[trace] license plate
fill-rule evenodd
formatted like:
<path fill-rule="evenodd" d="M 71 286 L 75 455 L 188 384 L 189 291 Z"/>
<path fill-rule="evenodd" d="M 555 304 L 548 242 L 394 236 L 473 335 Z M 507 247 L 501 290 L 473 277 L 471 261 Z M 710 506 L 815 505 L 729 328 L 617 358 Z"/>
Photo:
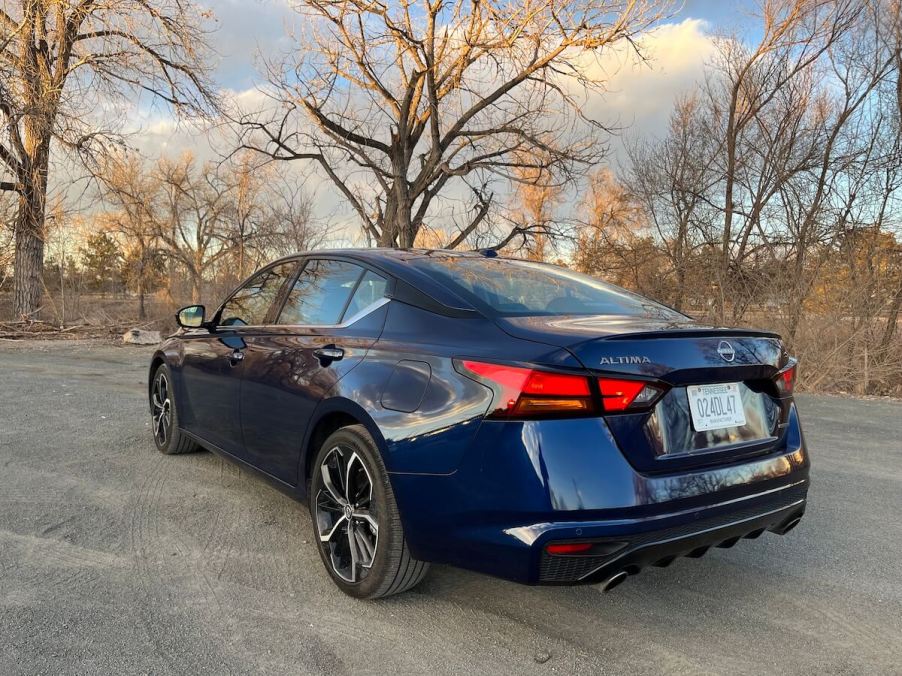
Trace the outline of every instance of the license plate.
<path fill-rule="evenodd" d="M 718 384 L 689 386 L 687 390 L 693 426 L 696 431 L 704 431 L 734 427 L 744 426 L 746 421 L 738 382 Z"/>

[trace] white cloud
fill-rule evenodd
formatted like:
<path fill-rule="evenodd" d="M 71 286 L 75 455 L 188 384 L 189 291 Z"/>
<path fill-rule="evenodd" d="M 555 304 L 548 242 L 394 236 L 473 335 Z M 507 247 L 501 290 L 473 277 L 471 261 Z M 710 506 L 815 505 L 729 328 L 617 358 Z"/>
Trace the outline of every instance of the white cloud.
<path fill-rule="evenodd" d="M 613 165 L 623 159 L 623 139 L 650 135 L 661 135 L 666 131 L 668 120 L 676 100 L 690 91 L 702 80 L 706 62 L 710 59 L 715 48 L 713 37 L 707 31 L 708 25 L 705 21 L 689 18 L 679 23 L 661 25 L 643 37 L 639 44 L 644 61 L 624 44 L 611 51 L 589 67 L 590 75 L 606 82 L 606 91 L 602 94 L 592 94 L 587 97 L 586 110 L 588 117 L 608 126 L 621 129 L 621 136 L 611 144 L 612 156 L 610 160 Z"/>

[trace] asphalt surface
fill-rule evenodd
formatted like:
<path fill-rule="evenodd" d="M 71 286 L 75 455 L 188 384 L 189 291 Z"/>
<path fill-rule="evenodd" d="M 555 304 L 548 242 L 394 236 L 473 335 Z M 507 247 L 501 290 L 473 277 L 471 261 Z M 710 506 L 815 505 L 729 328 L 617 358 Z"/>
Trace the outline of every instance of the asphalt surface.
<path fill-rule="evenodd" d="M 801 525 L 785 538 L 772 535 L 634 577 L 608 595 L 596 587 L 531 588 L 437 565 L 416 591 L 377 602 L 356 601 L 341 594 L 327 577 L 311 540 L 312 526 L 306 509 L 258 479 L 209 453 L 165 458 L 152 445 L 144 393 L 148 349 L 66 343 L 0 344 L 0 673 L 294 673 L 625 674 L 902 673 L 902 403 L 800 395 L 800 407 L 814 465 L 809 511 Z"/>

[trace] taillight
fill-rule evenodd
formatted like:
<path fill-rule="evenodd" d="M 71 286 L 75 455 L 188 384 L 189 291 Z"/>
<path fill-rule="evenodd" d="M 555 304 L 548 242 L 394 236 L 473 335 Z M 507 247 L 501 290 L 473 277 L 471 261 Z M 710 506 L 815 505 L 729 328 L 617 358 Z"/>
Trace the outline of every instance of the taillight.
<path fill-rule="evenodd" d="M 655 402 L 662 393 L 662 389 L 644 381 L 602 377 L 598 379 L 599 389 L 601 394 L 603 410 L 607 412 L 622 412 L 649 406 Z"/>
<path fill-rule="evenodd" d="M 457 364 L 470 375 L 492 387 L 495 397 L 488 417 L 512 418 L 528 418 L 588 415 L 597 413 L 588 378 L 584 376 L 549 372 L 528 368 L 468 360 L 460 360 Z"/>
<path fill-rule="evenodd" d="M 778 392 L 781 397 L 789 396 L 793 394 L 794 387 L 796 379 L 797 369 L 798 363 L 796 359 L 790 358 L 786 366 L 777 373 L 775 380 Z"/>

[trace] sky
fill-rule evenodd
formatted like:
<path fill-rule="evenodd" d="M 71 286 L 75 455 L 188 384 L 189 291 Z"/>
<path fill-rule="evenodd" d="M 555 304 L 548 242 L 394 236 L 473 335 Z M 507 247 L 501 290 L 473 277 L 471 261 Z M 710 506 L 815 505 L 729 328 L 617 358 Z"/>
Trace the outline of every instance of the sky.
<path fill-rule="evenodd" d="M 605 68 L 613 73 L 604 96 L 591 96 L 585 104 L 590 117 L 623 130 L 609 141 L 611 152 L 606 162 L 615 169 L 625 161 L 624 142 L 650 135 L 659 136 L 664 133 L 674 101 L 687 92 L 701 79 L 705 62 L 711 55 L 715 33 L 736 32 L 748 38 L 752 5 L 747 1 L 686 0 L 671 18 L 645 38 L 643 46 L 648 61 L 642 64 L 613 56 L 614 63 Z M 291 33 L 300 19 L 290 7 L 290 0 L 206 0 L 216 18 L 215 31 L 211 41 L 217 51 L 215 76 L 219 85 L 233 96 L 253 97 L 260 82 L 260 54 L 279 53 L 292 47 Z M 135 111 L 133 118 L 134 146 L 149 159 L 162 154 L 174 155 L 189 150 L 202 159 L 216 155 L 202 135 L 188 126 L 178 124 L 159 109 Z M 308 188 L 321 218 L 339 219 L 338 227 L 348 227 L 354 220 L 335 205 L 335 191 L 329 189 L 322 179 L 310 177 Z"/>
<path fill-rule="evenodd" d="M 290 46 L 290 40 L 286 38 L 285 28 L 294 26 L 298 20 L 297 15 L 290 7 L 290 0 L 207 0 L 204 4 L 214 12 L 218 28 L 215 42 L 221 58 L 217 72 L 219 82 L 230 89 L 242 90 L 254 85 L 258 79 L 255 64 L 257 51 Z M 676 10 L 673 21 L 678 22 L 688 19 L 700 20 L 719 30 L 723 28 L 742 30 L 748 19 L 748 12 L 754 5 L 749 1 L 723 0 L 686 0 Z"/>

